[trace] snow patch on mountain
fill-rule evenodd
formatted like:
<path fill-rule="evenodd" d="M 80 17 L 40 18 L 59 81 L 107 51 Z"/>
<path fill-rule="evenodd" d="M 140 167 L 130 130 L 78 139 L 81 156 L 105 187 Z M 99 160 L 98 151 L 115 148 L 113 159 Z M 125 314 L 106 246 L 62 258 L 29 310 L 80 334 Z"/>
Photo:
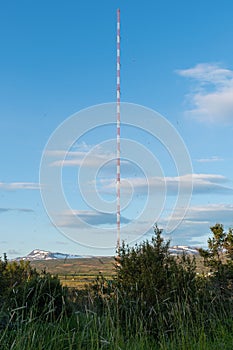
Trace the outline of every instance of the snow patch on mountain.
<path fill-rule="evenodd" d="M 19 257 L 14 260 L 27 260 L 31 261 L 36 260 L 58 260 L 58 259 L 62 260 L 71 259 L 88 258 L 92 258 L 94 256 L 84 255 L 76 255 L 68 254 L 57 252 L 46 251 L 46 250 L 35 249 L 27 255 L 23 257 Z M 190 255 L 199 255 L 198 248 L 197 248 L 186 246 L 180 246 L 176 245 L 169 248 L 169 251 L 171 255 L 179 255 L 184 253 Z"/>
<path fill-rule="evenodd" d="M 171 255 L 187 254 L 190 255 L 198 255 L 199 253 L 198 248 L 186 246 L 184 246 L 180 245 L 182 246 L 175 245 L 177 246 L 173 246 L 169 248 L 169 251 Z"/>
<path fill-rule="evenodd" d="M 69 259 L 88 258 L 93 257 L 91 256 L 81 255 L 63 254 L 65 253 L 47 251 L 45 250 L 35 249 L 27 255 L 23 257 L 19 257 L 15 260 L 27 260 L 31 261 L 36 260 L 54 260 L 59 259 L 64 260 Z"/>

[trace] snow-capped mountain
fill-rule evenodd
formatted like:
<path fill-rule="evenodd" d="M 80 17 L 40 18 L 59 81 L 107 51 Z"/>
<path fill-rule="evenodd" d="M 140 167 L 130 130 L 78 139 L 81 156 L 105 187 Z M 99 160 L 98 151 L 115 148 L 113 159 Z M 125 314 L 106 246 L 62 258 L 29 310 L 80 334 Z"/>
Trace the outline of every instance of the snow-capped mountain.
<path fill-rule="evenodd" d="M 86 258 L 91 256 L 76 255 L 60 253 L 58 252 L 54 252 L 37 249 L 35 249 L 26 256 L 22 257 L 19 257 L 15 260 L 31 260 L 29 261 L 38 260 L 48 260 L 63 259 L 61 260 L 69 259 Z"/>
<path fill-rule="evenodd" d="M 54 252 L 37 249 L 36 249 L 32 251 L 32 252 L 25 256 L 16 258 L 15 260 L 27 260 L 31 261 L 36 260 L 54 260 L 59 259 L 64 260 L 69 259 L 88 258 L 92 258 L 92 256 L 82 255 L 75 255 L 62 253 L 58 252 Z M 173 255 L 177 255 L 185 253 L 189 255 L 198 255 L 199 253 L 197 248 L 186 246 L 177 246 L 177 245 L 169 248 L 169 252 Z"/>
<path fill-rule="evenodd" d="M 181 246 L 175 245 L 177 246 L 173 246 L 169 248 L 169 253 L 170 251 L 171 255 L 177 255 L 185 253 L 185 254 L 192 255 L 197 255 L 199 254 L 198 249 L 198 248 L 186 246 Z"/>

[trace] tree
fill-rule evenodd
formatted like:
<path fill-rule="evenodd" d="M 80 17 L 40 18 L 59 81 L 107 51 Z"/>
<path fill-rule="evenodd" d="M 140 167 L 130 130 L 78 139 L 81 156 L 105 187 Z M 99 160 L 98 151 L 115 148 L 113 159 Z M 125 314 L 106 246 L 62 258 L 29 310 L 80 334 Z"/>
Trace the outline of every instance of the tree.
<path fill-rule="evenodd" d="M 227 258 L 232 262 L 233 260 L 233 232 L 232 228 L 229 228 L 227 235 L 225 237 L 224 241 L 223 246 L 226 251 Z"/>
<path fill-rule="evenodd" d="M 231 228 L 229 228 L 228 232 L 224 232 L 224 226 L 217 222 L 214 226 L 210 227 L 212 233 L 212 237 L 208 239 L 208 249 L 206 250 L 201 248 L 199 251 L 200 254 L 203 258 L 206 266 L 212 267 L 215 272 L 222 268 L 223 265 L 231 263 L 233 260 L 233 232 Z"/>
<path fill-rule="evenodd" d="M 212 284 L 212 288 L 216 296 L 226 301 L 230 301 L 233 296 L 233 233 L 231 228 L 226 232 L 223 225 L 217 222 L 214 226 L 210 227 L 212 233 L 212 237 L 208 239 L 208 249 L 199 249 L 200 254 L 204 260 L 205 266 L 209 267 L 212 273 L 210 280 Z"/>
<path fill-rule="evenodd" d="M 171 330 L 173 326 L 174 316 L 170 311 L 171 305 L 183 303 L 183 310 L 185 315 L 185 310 L 190 312 L 196 296 L 196 267 L 195 258 L 190 258 L 188 255 L 176 256 L 171 255 L 169 251 L 170 241 L 165 242 L 162 236 L 162 230 L 156 225 L 154 228 L 154 235 L 150 241 L 146 241 L 133 247 L 129 247 L 123 243 L 119 250 L 116 260 L 116 272 L 115 285 L 118 292 L 119 308 L 119 312 L 123 321 L 125 320 L 130 310 L 132 310 L 132 314 L 138 314 L 145 322 L 149 332 L 158 333 L 160 328 Z M 162 318 L 157 316 L 162 314 Z"/>

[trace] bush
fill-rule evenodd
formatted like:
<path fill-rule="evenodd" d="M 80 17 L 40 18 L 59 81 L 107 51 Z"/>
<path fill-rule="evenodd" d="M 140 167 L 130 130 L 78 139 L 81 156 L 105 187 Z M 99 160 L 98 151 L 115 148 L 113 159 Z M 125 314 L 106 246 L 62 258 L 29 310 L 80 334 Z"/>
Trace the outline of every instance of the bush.
<path fill-rule="evenodd" d="M 62 312 L 70 313 L 71 309 L 67 294 L 67 289 L 62 286 L 59 279 L 55 276 L 53 276 L 44 271 L 41 275 L 34 269 L 32 269 L 29 262 L 19 261 L 8 262 L 5 256 L 5 259 L 0 261 L 0 285 L 1 307 L 0 309 L 4 315 L 8 314 L 13 321 L 40 318 L 44 320 L 54 320 L 61 316 Z"/>
<path fill-rule="evenodd" d="M 178 257 L 172 256 L 169 252 L 170 241 L 165 243 L 162 237 L 162 230 L 155 226 L 154 231 L 155 235 L 152 238 L 151 242 L 146 241 L 131 248 L 123 243 L 119 250 L 116 259 L 116 276 L 113 282 L 98 278 L 93 288 L 98 304 L 103 310 L 103 305 L 110 307 L 117 307 L 117 311 L 121 324 L 128 324 L 130 319 L 130 327 L 137 329 L 137 324 L 140 320 L 145 331 L 153 334 L 157 336 L 162 329 L 170 333 L 175 327 L 175 320 L 177 316 L 176 309 L 183 313 L 182 317 L 187 318 L 189 315 L 194 313 L 194 307 L 197 301 L 196 265 L 195 259 L 185 255 Z"/>
<path fill-rule="evenodd" d="M 129 300 L 131 304 L 135 305 L 141 316 L 145 321 L 147 330 L 156 334 L 162 329 L 171 332 L 174 328 L 174 324 L 176 315 L 172 314 L 171 310 L 174 309 L 174 304 L 178 307 L 182 306 L 184 316 L 192 313 L 193 305 L 195 305 L 196 287 L 196 268 L 195 257 L 191 258 L 185 255 L 178 257 L 172 256 L 169 252 L 170 242 L 165 243 L 161 235 L 162 231 L 156 225 L 154 231 L 155 235 L 152 238 L 151 242 L 147 241 L 132 248 L 122 246 L 119 252 L 116 282 L 122 296 L 122 300 Z M 123 318 L 125 313 L 124 307 L 126 306 L 124 301 L 122 310 Z"/>
<path fill-rule="evenodd" d="M 9 299 L 9 295 L 14 288 L 17 288 L 34 276 L 38 275 L 35 269 L 32 269 L 29 262 L 22 261 L 18 262 L 14 261 L 10 262 L 7 259 L 6 255 L 4 255 L 4 259 L 2 261 L 0 257 L 0 307 L 7 303 Z"/>
<path fill-rule="evenodd" d="M 169 248 L 170 242 L 165 243 L 161 235 L 163 231 L 156 226 L 154 231 L 155 235 L 150 242 L 146 241 L 132 248 L 127 247 L 123 244 L 118 253 L 116 268 L 117 268 L 117 284 L 120 289 L 125 291 L 130 296 L 134 299 L 139 296 L 147 304 L 153 306 L 156 301 L 160 301 L 169 298 L 169 300 L 175 300 L 177 296 L 182 297 L 187 290 L 191 290 L 195 285 L 196 267 L 195 259 L 184 255 L 180 257 L 172 256 L 169 252 Z"/>

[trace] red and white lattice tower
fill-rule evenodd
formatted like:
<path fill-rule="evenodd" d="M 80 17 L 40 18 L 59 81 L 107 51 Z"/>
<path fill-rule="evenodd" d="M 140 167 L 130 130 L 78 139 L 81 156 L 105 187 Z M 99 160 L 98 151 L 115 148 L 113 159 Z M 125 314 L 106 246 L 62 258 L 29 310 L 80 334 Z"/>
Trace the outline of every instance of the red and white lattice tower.
<path fill-rule="evenodd" d="M 117 249 L 119 249 L 120 245 L 120 214 L 121 216 L 120 207 L 120 9 L 117 9 L 117 180 L 116 184 L 117 198 Z"/>

